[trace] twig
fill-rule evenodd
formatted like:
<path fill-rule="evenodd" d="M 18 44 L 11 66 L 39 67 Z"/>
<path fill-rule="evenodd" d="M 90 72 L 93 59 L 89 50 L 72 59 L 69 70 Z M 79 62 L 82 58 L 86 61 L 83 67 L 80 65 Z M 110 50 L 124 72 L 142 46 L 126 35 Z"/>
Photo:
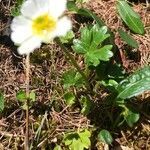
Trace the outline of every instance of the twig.
<path fill-rule="evenodd" d="M 30 56 L 29 53 L 26 57 L 26 63 L 25 61 L 26 69 L 26 99 L 27 97 L 26 102 L 26 129 L 25 144 L 25 150 L 29 150 L 29 79 L 30 65 Z"/>

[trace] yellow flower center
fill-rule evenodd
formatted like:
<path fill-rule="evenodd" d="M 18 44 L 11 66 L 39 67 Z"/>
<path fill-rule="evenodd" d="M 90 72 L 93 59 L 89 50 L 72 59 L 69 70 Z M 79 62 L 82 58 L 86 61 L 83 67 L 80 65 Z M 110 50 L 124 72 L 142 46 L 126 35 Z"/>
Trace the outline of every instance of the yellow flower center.
<path fill-rule="evenodd" d="M 52 17 L 47 14 L 43 14 L 45 15 L 42 15 L 34 19 L 32 25 L 32 31 L 34 35 L 41 36 L 46 36 L 47 34 L 48 33 L 52 31 L 56 28 L 56 20 Z"/>

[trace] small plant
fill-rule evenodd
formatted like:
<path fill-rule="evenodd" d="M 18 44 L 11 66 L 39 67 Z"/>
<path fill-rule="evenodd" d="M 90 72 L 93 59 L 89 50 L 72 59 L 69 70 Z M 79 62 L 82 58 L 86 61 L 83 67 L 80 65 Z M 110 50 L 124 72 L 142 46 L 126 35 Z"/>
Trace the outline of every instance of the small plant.
<path fill-rule="evenodd" d="M 71 133 L 66 134 L 64 138 L 64 144 L 69 147 L 70 150 L 80 150 L 89 149 L 91 144 L 90 140 L 91 134 L 86 128 L 85 130 Z"/>
<path fill-rule="evenodd" d="M 25 149 L 29 150 L 29 111 L 36 99 L 36 94 L 34 90 L 30 91 L 30 53 L 36 49 L 41 47 L 42 43 L 46 44 L 54 42 L 60 46 L 66 58 L 67 62 L 71 62 L 71 69 L 67 70 L 63 73 L 61 81 L 64 93 L 60 96 L 64 98 L 64 104 L 68 105 L 62 112 L 71 107 L 73 109 L 77 107 L 80 113 L 92 120 L 91 123 L 98 134 L 96 136 L 96 140 L 103 142 L 110 145 L 113 143 L 113 139 L 114 131 L 125 124 L 132 128 L 136 122 L 137 123 L 140 117 L 140 113 L 136 108 L 133 101 L 139 95 L 146 91 L 150 90 L 150 66 L 146 66 L 130 74 L 126 72 L 118 59 L 119 53 L 118 47 L 115 43 L 115 37 L 113 32 L 107 26 L 103 20 L 102 20 L 89 10 L 83 7 L 83 3 L 88 1 L 86 0 L 43 0 L 17 0 L 16 4 L 11 13 L 14 18 L 10 26 L 11 30 L 11 39 L 17 47 L 18 53 L 22 55 L 26 54 L 25 69 L 26 78 L 25 83 L 26 88 L 25 91 L 21 90 L 16 94 L 16 98 L 23 109 L 26 110 L 26 130 Z M 82 130 L 78 129 L 78 131 L 70 132 L 66 131 L 62 141 L 55 144 L 54 150 L 62 150 L 65 148 L 72 150 L 82 150 L 91 148 L 91 137 L 95 138 L 89 130 L 85 129 Z M 137 34 L 144 35 L 144 26 L 139 16 L 125 0 L 117 0 L 116 5 L 118 16 L 126 25 L 127 30 Z M 79 31 L 77 36 L 72 26 L 71 20 L 65 16 L 66 6 L 67 6 L 69 13 L 79 15 L 94 22 L 91 24 L 85 22 Z M 115 30 L 120 36 L 122 40 L 132 48 L 136 49 L 140 46 L 130 33 L 120 28 Z M 110 118 L 105 122 L 109 122 L 105 130 L 103 127 L 107 124 L 101 126 L 96 122 L 95 124 L 95 114 L 99 115 L 103 112 L 99 112 L 103 106 L 107 108 L 103 117 Z M 44 120 L 50 127 L 47 117 L 47 110 L 44 118 L 36 133 L 35 138 L 40 139 L 41 131 L 44 126 Z M 4 96 L 0 92 L 0 112 L 4 111 Z M 82 62 L 81 66 L 72 53 L 74 53 L 81 58 Z M 92 114 L 94 109 L 96 113 Z"/>
<path fill-rule="evenodd" d="M 28 99 L 29 101 L 29 105 L 28 103 L 29 107 L 32 107 L 33 104 L 36 100 L 36 95 L 34 91 L 32 91 L 29 93 L 29 97 L 27 97 L 26 92 L 21 90 L 16 94 L 17 101 L 18 100 L 21 104 L 23 109 L 26 110 L 27 108 L 26 100 Z"/>

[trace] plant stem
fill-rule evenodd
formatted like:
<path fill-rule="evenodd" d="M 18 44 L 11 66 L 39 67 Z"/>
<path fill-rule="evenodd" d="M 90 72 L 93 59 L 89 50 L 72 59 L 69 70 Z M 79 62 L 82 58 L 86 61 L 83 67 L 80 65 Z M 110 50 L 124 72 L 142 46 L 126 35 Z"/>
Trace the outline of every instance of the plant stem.
<path fill-rule="evenodd" d="M 29 53 L 26 57 L 25 63 L 26 71 L 26 99 L 27 97 L 26 102 L 26 128 L 25 143 L 25 150 L 29 150 L 29 79 L 30 65 L 30 57 Z"/>
<path fill-rule="evenodd" d="M 56 41 L 58 45 L 62 48 L 67 58 L 69 58 L 72 64 L 82 76 L 86 83 L 86 85 L 87 89 L 91 91 L 92 93 L 92 90 L 89 82 L 86 76 L 82 70 L 81 70 L 79 65 L 78 65 L 76 61 L 73 57 L 68 51 L 66 47 L 63 45 L 59 39 L 60 38 L 56 38 Z"/>

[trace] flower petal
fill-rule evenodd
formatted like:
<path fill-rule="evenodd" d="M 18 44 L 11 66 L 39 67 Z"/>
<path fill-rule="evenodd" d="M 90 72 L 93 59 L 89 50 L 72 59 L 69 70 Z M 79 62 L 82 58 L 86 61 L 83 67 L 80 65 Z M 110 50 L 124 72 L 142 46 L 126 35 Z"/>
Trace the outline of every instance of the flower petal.
<path fill-rule="evenodd" d="M 11 27 L 12 32 L 11 36 L 11 40 L 16 44 L 20 44 L 27 39 L 32 35 L 31 28 L 31 21 L 27 19 L 22 16 L 17 16 L 19 17 L 15 17 L 12 22 Z"/>
<path fill-rule="evenodd" d="M 48 12 L 49 4 L 49 0 L 28 0 L 24 2 L 21 8 L 21 11 L 22 15 L 23 15 L 28 18 L 34 18 L 40 15 Z"/>
<path fill-rule="evenodd" d="M 49 0 L 49 15 L 50 15 L 56 18 L 60 17 L 64 12 L 66 10 L 67 0 Z"/>
<path fill-rule="evenodd" d="M 53 31 L 46 34 L 48 35 L 45 35 L 45 36 L 41 38 L 42 42 L 47 43 L 51 42 L 55 37 L 61 36 L 65 36 L 68 31 L 72 28 L 72 25 L 71 20 L 70 20 L 66 17 L 62 17 L 64 18 L 59 19 L 57 23 L 56 29 Z"/>
<path fill-rule="evenodd" d="M 65 36 L 68 31 L 71 30 L 72 26 L 71 20 L 70 20 L 66 17 L 62 17 L 64 18 L 59 19 L 57 25 L 55 32 L 55 37 L 58 36 Z"/>
<path fill-rule="evenodd" d="M 29 26 L 31 24 L 31 20 L 28 19 L 23 16 L 19 16 L 15 17 L 12 21 L 11 26 L 10 26 L 12 31 L 15 31 L 17 29 L 15 28 L 19 28 L 22 27 L 20 28 L 27 26 Z"/>
<path fill-rule="evenodd" d="M 32 52 L 37 48 L 40 48 L 41 44 L 41 40 L 39 38 L 35 37 L 32 37 L 22 43 L 20 46 L 19 48 L 18 46 L 18 52 L 20 55 L 24 54 L 28 54 Z"/>

